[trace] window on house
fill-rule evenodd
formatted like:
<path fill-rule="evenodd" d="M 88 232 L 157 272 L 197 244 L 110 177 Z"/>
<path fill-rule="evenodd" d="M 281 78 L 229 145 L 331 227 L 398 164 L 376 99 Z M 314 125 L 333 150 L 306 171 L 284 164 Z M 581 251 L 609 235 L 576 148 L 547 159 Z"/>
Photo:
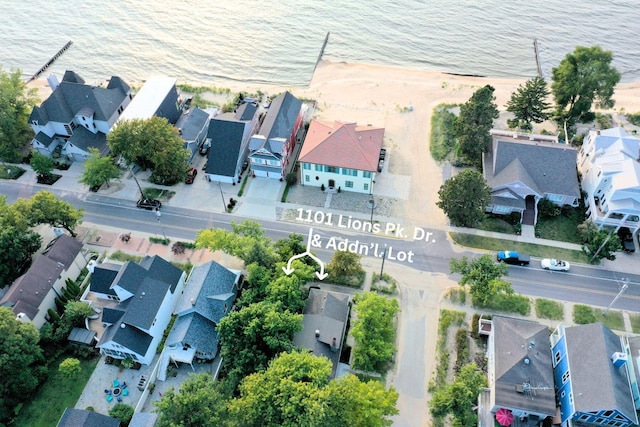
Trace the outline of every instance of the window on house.
<path fill-rule="evenodd" d="M 307 163 L 303 163 L 303 169 L 308 170 L 312 169 L 311 168 L 311 164 Z"/>
<path fill-rule="evenodd" d="M 613 414 L 613 411 L 612 410 L 608 410 L 606 411 L 602 414 L 603 416 L 608 418 L 609 417 Z"/>
<path fill-rule="evenodd" d="M 567 371 L 563 374 L 562 379 L 563 384 L 567 382 L 568 381 L 570 376 L 569 371 Z"/>
<path fill-rule="evenodd" d="M 564 398 L 565 394 L 565 391 L 562 391 L 560 395 L 561 398 Z"/>
<path fill-rule="evenodd" d="M 368 183 L 364 183 L 363 189 L 366 191 L 368 191 L 369 187 L 369 184 Z"/>
<path fill-rule="evenodd" d="M 342 168 L 342 173 L 343 175 L 352 176 L 358 176 L 358 171 L 354 169 Z"/>
<path fill-rule="evenodd" d="M 564 198 L 563 196 L 554 194 L 549 194 L 551 195 L 547 195 L 547 199 L 553 202 L 561 202 Z"/>
<path fill-rule="evenodd" d="M 305 175 L 305 182 L 309 182 L 310 181 L 310 177 L 309 175 Z"/>
<path fill-rule="evenodd" d="M 366 178 L 371 178 L 372 174 L 370 171 L 364 171 L 363 173 L 363 177 Z"/>
<path fill-rule="evenodd" d="M 583 420 L 583 421 L 588 419 L 589 418 L 589 414 L 582 414 L 579 418 L 579 420 Z"/>
<path fill-rule="evenodd" d="M 324 169 L 325 172 L 332 173 L 338 173 L 338 168 L 337 168 L 333 166 L 325 166 Z"/>
<path fill-rule="evenodd" d="M 353 183 L 354 185 L 353 181 L 345 181 L 345 187 L 348 188 L 353 188 Z"/>
<path fill-rule="evenodd" d="M 320 165 L 316 164 L 315 166 L 315 170 L 318 171 L 323 171 L 323 165 Z"/>
<path fill-rule="evenodd" d="M 556 364 L 559 363 L 560 359 L 561 359 L 560 352 L 561 351 L 557 351 L 554 356 L 555 362 Z"/>

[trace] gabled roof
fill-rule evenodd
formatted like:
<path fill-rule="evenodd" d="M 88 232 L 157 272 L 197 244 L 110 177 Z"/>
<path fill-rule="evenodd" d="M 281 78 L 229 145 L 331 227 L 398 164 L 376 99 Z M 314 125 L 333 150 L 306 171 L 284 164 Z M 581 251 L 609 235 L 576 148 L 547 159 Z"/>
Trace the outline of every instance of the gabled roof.
<path fill-rule="evenodd" d="M 260 128 L 259 134 L 264 136 L 267 140 L 275 138 L 289 138 L 294 127 L 301 110 L 302 105 L 301 101 L 287 91 L 274 99 L 270 107 Z"/>
<path fill-rule="evenodd" d="M 605 409 L 617 409 L 633 420 L 637 419 L 629 385 L 626 369 L 618 369 L 612 364 L 611 356 L 616 352 L 622 352 L 620 338 L 602 323 L 587 324 L 564 328 L 574 400 L 575 411 L 595 411 Z"/>
<path fill-rule="evenodd" d="M 170 284 L 171 292 L 174 292 L 180 279 L 183 275 L 183 271 L 161 257 L 155 255 L 153 256 L 146 256 L 140 261 L 139 265 L 146 269 L 151 277 L 159 281 L 162 281 Z"/>
<path fill-rule="evenodd" d="M 68 142 L 81 149 L 87 152 L 89 147 L 95 147 L 100 153 L 102 155 L 108 154 L 110 150 L 107 144 L 106 134 L 99 132 L 93 133 L 82 126 L 78 126 L 75 130 L 73 135 L 68 140 Z"/>
<path fill-rule="evenodd" d="M 7 292 L 0 300 L 0 306 L 12 307 L 16 315 L 23 311 L 30 319 L 34 319 L 38 313 L 38 308 L 50 290 L 57 279 L 64 269 L 63 265 L 43 255 L 38 255 L 27 272 L 16 279 Z"/>
<path fill-rule="evenodd" d="M 597 157 L 608 152 L 611 153 L 621 153 L 633 160 L 637 160 L 640 156 L 640 149 L 638 139 L 631 136 L 621 127 L 607 129 L 591 132 L 589 136 L 593 138 L 593 144 L 595 151 L 595 156 Z"/>
<path fill-rule="evenodd" d="M 493 188 L 506 186 L 516 182 L 522 182 L 541 196 L 549 193 L 576 197 L 580 197 L 576 168 L 577 150 L 564 144 L 558 144 L 517 140 L 510 140 L 503 136 L 494 136 L 490 152 L 485 154 L 483 172 L 489 186 Z"/>
<path fill-rule="evenodd" d="M 57 425 L 57 427 L 120 427 L 120 420 L 89 410 L 82 409 L 66 408 L 62 416 Z"/>
<path fill-rule="evenodd" d="M 175 311 L 179 314 L 189 310 L 193 310 L 205 318 L 210 320 L 216 324 L 228 313 L 235 298 L 237 291 L 237 283 L 240 273 L 232 271 L 226 268 L 214 261 L 211 261 L 203 265 L 194 268 L 189 278 L 189 281 L 179 304 Z"/>
<path fill-rule="evenodd" d="M 37 120 L 39 125 L 45 125 L 50 121 L 68 123 L 81 111 L 92 111 L 94 120 L 103 121 L 108 121 L 129 93 L 130 88 L 122 79 L 113 76 L 107 88 L 87 85 L 76 73 L 67 70 L 62 81 L 49 97 L 40 106 L 33 108 L 29 121 Z"/>
<path fill-rule="evenodd" d="M 245 127 L 247 122 L 237 118 L 237 114 L 226 113 L 215 117 L 210 121 L 208 132 L 208 136 L 211 140 L 211 147 L 208 154 L 206 173 L 211 174 L 233 177 L 235 174 L 242 145 Z"/>
<path fill-rule="evenodd" d="M 349 123 L 337 121 L 331 122 L 312 120 L 309 127 L 299 158 L 299 162 L 311 163 L 339 167 L 376 172 L 384 135 L 384 129 L 367 126 L 359 126 L 355 123 Z"/>
<path fill-rule="evenodd" d="M 350 311 L 351 299 L 349 295 L 340 293 L 311 288 L 309 294 L 306 305 L 303 311 L 303 329 L 294 335 L 293 345 L 311 350 L 315 355 L 328 357 L 333 363 L 332 374 L 334 377 L 339 359 L 345 327 Z M 331 351 L 334 337 L 338 348 L 336 352 Z M 316 331 L 319 331 L 319 337 L 316 339 Z"/>
<path fill-rule="evenodd" d="M 216 324 L 194 312 L 188 314 L 177 318 L 166 340 L 166 345 L 182 344 L 186 344 L 200 352 L 208 354 L 216 354 L 219 342 L 219 336 L 216 330 Z"/>
<path fill-rule="evenodd" d="M 497 316 L 492 317 L 492 330 L 494 346 L 495 398 L 495 405 L 499 407 L 519 409 L 543 414 L 552 415 L 556 412 L 554 381 L 548 328 L 536 322 Z"/>
<path fill-rule="evenodd" d="M 199 108 L 195 107 L 180 117 L 176 123 L 175 127 L 179 129 L 181 133 L 180 135 L 183 140 L 187 142 L 194 141 L 202 130 L 206 125 L 210 118 L 208 113 Z"/>
<path fill-rule="evenodd" d="M 50 145 L 54 138 L 48 135 L 41 131 L 36 134 L 36 135 L 34 139 L 46 146 L 48 147 Z"/>
<path fill-rule="evenodd" d="M 93 292 L 110 295 L 116 295 L 115 291 L 113 290 L 111 286 L 114 280 L 123 266 L 119 264 L 106 263 L 96 264 L 90 278 L 90 290 Z"/>
<path fill-rule="evenodd" d="M 43 252 L 44 255 L 57 262 L 62 263 L 65 267 L 69 267 L 73 262 L 82 249 L 82 243 L 78 241 L 74 238 L 66 234 L 62 234 L 52 239 Z"/>

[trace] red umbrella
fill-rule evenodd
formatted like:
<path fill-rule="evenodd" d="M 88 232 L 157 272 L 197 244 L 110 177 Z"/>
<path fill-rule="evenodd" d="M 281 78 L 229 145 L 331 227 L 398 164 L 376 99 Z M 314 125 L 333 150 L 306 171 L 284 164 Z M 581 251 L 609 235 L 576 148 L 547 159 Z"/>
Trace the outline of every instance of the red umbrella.
<path fill-rule="evenodd" d="M 496 413 L 496 419 L 500 425 L 505 426 L 509 426 L 512 424 L 514 417 L 511 411 L 505 408 L 500 408 Z"/>

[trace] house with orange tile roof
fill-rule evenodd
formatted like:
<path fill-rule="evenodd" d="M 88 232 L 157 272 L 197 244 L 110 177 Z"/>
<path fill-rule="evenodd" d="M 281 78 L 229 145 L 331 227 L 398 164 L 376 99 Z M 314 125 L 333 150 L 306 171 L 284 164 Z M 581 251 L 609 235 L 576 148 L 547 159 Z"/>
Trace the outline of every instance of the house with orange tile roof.
<path fill-rule="evenodd" d="M 360 126 L 355 123 L 321 121 L 313 119 L 310 124 L 299 158 L 302 169 L 301 179 L 304 186 L 310 186 L 332 188 L 367 194 L 371 193 L 373 184 L 378 168 L 384 133 L 384 128 L 374 127 L 370 125 Z"/>

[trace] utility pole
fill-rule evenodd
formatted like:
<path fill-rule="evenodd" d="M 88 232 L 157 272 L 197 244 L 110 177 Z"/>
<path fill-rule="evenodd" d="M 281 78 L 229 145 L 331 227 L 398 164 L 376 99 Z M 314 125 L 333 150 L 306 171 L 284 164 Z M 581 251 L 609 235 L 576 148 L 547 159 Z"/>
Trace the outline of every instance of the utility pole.
<path fill-rule="evenodd" d="M 387 245 L 385 242 L 384 247 L 384 251 L 382 255 L 382 261 L 380 273 L 380 280 L 384 279 L 383 278 L 383 274 L 384 264 L 386 258 L 387 252 Z"/>
<path fill-rule="evenodd" d="M 628 287 L 629 278 L 623 278 L 619 280 L 622 282 L 622 287 L 621 285 L 620 290 L 609 305 L 601 314 L 606 315 L 609 310 L 619 298 L 626 290 Z"/>
<path fill-rule="evenodd" d="M 218 180 L 220 192 L 223 203 L 223 212 L 227 212 L 226 202 L 225 201 L 223 193 L 221 186 L 221 182 L 219 181 Z"/>
<path fill-rule="evenodd" d="M 595 258 L 600 252 L 608 242 L 615 231 L 615 228 L 607 237 L 597 250 L 592 257 L 589 262 L 589 264 L 593 263 L 593 261 Z"/>

